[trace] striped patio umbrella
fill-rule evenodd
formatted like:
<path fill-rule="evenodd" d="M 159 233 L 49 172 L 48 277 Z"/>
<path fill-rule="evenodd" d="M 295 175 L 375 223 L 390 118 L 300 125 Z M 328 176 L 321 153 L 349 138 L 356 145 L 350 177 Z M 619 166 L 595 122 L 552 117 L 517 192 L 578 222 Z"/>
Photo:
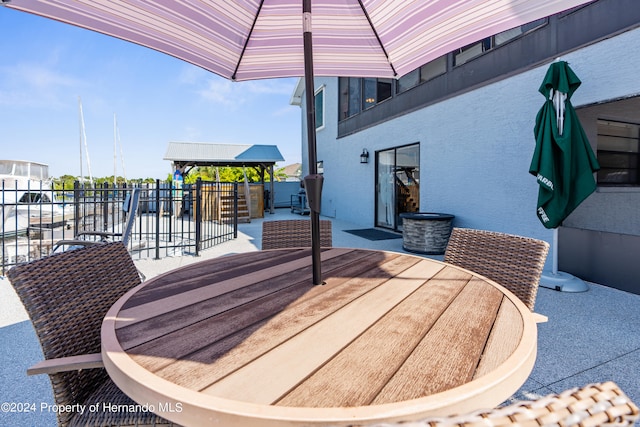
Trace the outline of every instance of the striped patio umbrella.
<path fill-rule="evenodd" d="M 399 77 L 440 56 L 489 36 L 588 2 L 583 0 L 207 0 L 0 0 L 6 6 L 82 27 L 136 43 L 168 54 L 194 64 L 221 76 L 235 81 L 284 77 L 305 77 L 309 174 L 305 180 L 311 212 L 313 243 L 314 284 L 321 284 L 319 238 L 319 219 L 322 176 L 317 174 L 316 162 L 313 76 L 378 77 Z"/>

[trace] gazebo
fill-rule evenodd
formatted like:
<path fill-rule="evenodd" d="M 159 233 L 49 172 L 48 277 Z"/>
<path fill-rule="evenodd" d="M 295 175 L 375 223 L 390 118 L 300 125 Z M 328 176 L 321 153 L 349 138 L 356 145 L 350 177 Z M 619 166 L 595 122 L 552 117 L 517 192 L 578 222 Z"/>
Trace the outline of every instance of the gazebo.
<path fill-rule="evenodd" d="M 276 145 L 227 144 L 183 142 L 169 142 L 166 153 L 163 159 L 171 161 L 173 170 L 178 171 L 183 175 L 187 173 L 194 167 L 203 166 L 211 166 L 252 167 L 257 170 L 263 184 L 265 183 L 265 172 L 269 172 L 270 180 L 270 212 L 274 213 L 274 166 L 277 161 L 285 161 Z"/>

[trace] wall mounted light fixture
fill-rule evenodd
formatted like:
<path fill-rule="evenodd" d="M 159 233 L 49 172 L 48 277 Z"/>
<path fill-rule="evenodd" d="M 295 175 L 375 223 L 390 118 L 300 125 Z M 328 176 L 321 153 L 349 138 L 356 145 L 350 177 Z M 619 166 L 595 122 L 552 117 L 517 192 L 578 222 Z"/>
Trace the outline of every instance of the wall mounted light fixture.
<path fill-rule="evenodd" d="M 362 153 L 360 156 L 360 163 L 368 163 L 369 155 L 368 151 L 365 149 L 363 149 Z"/>

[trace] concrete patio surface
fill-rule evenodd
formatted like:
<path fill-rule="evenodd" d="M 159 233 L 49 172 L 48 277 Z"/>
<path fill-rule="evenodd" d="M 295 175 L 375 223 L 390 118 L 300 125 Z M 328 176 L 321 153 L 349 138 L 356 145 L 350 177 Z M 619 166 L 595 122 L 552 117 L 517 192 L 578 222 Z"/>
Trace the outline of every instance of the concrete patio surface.
<path fill-rule="evenodd" d="M 529 378 L 512 399 L 530 399 L 595 382 L 615 381 L 636 404 L 640 403 L 640 296 L 598 284 L 590 284 L 589 292 L 573 293 L 561 292 L 541 287 L 537 295 L 536 312 L 547 315 L 550 321 L 538 325 L 539 343 L 536 365 Z M 35 333 L 19 299 L 6 279 L 0 276 L 0 405 L 0 426 L 56 426 L 56 418 L 51 406 L 54 402 L 48 377 L 44 375 L 30 377 L 26 375 L 26 368 L 43 358 Z M 155 260 L 149 259 L 135 260 L 137 267 L 149 278 L 183 265 L 228 254 L 260 250 L 261 221 L 302 217 L 290 213 L 288 209 L 278 209 L 275 214 L 266 214 L 264 219 L 253 220 L 247 224 L 240 224 L 238 238 L 203 251 L 199 257 L 186 255 Z M 329 218 L 333 224 L 333 246 L 369 248 L 403 252 L 401 238 L 371 241 L 343 231 L 363 227 Z"/>

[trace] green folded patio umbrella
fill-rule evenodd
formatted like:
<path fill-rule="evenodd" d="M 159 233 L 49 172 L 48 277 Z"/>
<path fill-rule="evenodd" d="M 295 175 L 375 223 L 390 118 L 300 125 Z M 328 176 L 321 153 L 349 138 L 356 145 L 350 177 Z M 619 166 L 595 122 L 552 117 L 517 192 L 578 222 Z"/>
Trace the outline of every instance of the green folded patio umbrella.
<path fill-rule="evenodd" d="M 551 64 L 539 90 L 545 97 L 545 103 L 537 114 L 534 132 L 536 140 L 536 146 L 529 172 L 538 178 L 539 190 L 537 208 L 538 217 L 546 228 L 555 228 L 561 225 L 562 221 L 597 188 L 593 173 L 599 169 L 599 165 L 570 100 L 571 96 L 582 83 L 564 60 Z"/>
<path fill-rule="evenodd" d="M 552 270 L 551 274 L 543 274 L 539 285 L 567 292 L 580 292 L 587 291 L 588 287 L 585 282 L 567 273 L 558 271 L 558 234 L 557 227 L 561 225 L 564 219 L 597 188 L 593 173 L 599 169 L 599 165 L 570 100 L 574 92 L 581 84 L 580 80 L 565 61 L 555 61 L 549 68 L 539 90 L 545 97 L 545 103 L 537 114 L 534 132 L 536 140 L 536 146 L 529 172 L 538 178 L 539 190 L 537 208 L 537 217 L 546 228 L 554 229 Z"/>

